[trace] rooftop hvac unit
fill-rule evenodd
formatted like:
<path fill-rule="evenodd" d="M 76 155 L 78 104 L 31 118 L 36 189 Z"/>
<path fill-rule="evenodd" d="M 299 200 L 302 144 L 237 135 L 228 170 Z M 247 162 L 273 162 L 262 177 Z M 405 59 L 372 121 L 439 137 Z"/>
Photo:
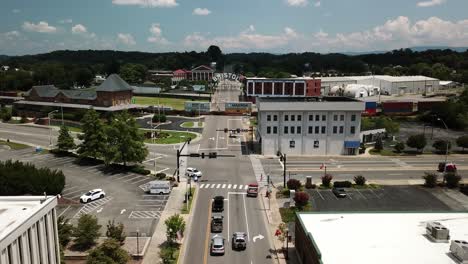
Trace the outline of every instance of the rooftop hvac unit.
<path fill-rule="evenodd" d="M 428 222 L 426 226 L 426 234 L 435 242 L 446 242 L 450 239 L 449 230 L 439 222 Z"/>
<path fill-rule="evenodd" d="M 463 240 L 452 240 L 451 243 L 450 248 L 450 252 L 459 260 L 461 264 L 468 264 L 468 242 L 467 242 Z"/>

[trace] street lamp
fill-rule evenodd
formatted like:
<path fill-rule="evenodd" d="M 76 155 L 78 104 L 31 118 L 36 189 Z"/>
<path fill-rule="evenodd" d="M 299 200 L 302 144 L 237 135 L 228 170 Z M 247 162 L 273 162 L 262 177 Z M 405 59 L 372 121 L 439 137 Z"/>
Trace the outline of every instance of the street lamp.
<path fill-rule="evenodd" d="M 139 255 L 139 229 L 136 230 L 137 240 L 137 258 Z"/>
<path fill-rule="evenodd" d="M 448 157 L 449 145 L 449 131 L 448 127 L 444 121 L 440 118 L 437 118 L 437 120 L 442 122 L 444 125 L 447 131 L 447 140 L 445 142 L 446 146 L 445 163 L 446 165 L 447 161 Z M 445 170 L 446 166 L 445 164 L 444 170 L 445 173 L 446 168 Z"/>
<path fill-rule="evenodd" d="M 52 111 L 47 114 L 48 118 L 49 132 L 49 146 L 53 145 L 52 144 L 52 135 L 51 120 L 51 114 L 54 114 L 52 113 L 58 112 L 58 110 L 54 110 Z"/>

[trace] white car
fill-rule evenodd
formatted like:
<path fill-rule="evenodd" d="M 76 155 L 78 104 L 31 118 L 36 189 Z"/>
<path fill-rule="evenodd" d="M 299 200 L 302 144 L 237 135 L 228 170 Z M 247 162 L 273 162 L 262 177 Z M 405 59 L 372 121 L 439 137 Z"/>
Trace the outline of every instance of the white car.
<path fill-rule="evenodd" d="M 187 168 L 186 172 L 186 176 L 193 177 L 193 176 L 197 176 L 198 178 L 202 177 L 202 172 L 195 168 L 194 168 L 188 167 L 190 168 Z"/>
<path fill-rule="evenodd" d="M 99 199 L 104 198 L 106 194 L 105 193 L 102 189 L 93 189 L 84 194 L 80 197 L 80 202 L 82 203 L 86 203 Z"/>

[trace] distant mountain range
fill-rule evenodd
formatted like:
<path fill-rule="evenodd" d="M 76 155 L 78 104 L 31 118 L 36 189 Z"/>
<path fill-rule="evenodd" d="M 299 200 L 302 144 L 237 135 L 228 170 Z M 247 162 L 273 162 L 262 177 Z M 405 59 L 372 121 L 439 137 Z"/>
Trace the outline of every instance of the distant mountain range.
<path fill-rule="evenodd" d="M 5 55 L 0 55 L 0 62 L 5 60 L 9 58 L 9 56 Z"/>
<path fill-rule="evenodd" d="M 449 49 L 458 52 L 464 52 L 468 50 L 468 47 L 459 47 L 439 46 L 417 46 L 408 48 L 415 52 L 421 52 L 429 50 L 442 50 Z M 380 51 L 373 51 L 353 52 L 343 52 L 342 54 L 354 56 L 356 55 L 375 54 L 382 54 L 388 52 L 390 52 L 390 50 L 382 51 L 384 50 Z"/>

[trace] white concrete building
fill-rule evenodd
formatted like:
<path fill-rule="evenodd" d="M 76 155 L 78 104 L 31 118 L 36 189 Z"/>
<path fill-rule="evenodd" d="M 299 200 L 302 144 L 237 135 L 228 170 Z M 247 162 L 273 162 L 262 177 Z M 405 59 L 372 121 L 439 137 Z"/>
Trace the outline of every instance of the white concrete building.
<path fill-rule="evenodd" d="M 57 219 L 55 207 L 58 199 L 54 196 L 10 196 L 6 197 L 0 197 L 0 264 L 60 264 L 60 256 L 57 227 Z"/>
<path fill-rule="evenodd" d="M 354 99 L 343 97 L 304 97 L 302 98 L 259 98 L 257 103 L 258 113 L 258 124 L 257 137 L 261 142 L 262 155 L 274 155 L 279 151 L 288 155 L 357 155 L 360 144 L 360 133 L 361 113 L 365 108 L 365 103 Z"/>
<path fill-rule="evenodd" d="M 447 264 L 468 263 L 468 212 L 376 212 L 362 213 L 351 212 L 349 213 L 298 213 L 295 228 L 295 244 L 298 257 L 303 264 L 312 263 L 341 264 L 345 263 L 354 264 L 391 264 L 398 263 L 413 264 L 417 263 L 426 264 Z"/>

